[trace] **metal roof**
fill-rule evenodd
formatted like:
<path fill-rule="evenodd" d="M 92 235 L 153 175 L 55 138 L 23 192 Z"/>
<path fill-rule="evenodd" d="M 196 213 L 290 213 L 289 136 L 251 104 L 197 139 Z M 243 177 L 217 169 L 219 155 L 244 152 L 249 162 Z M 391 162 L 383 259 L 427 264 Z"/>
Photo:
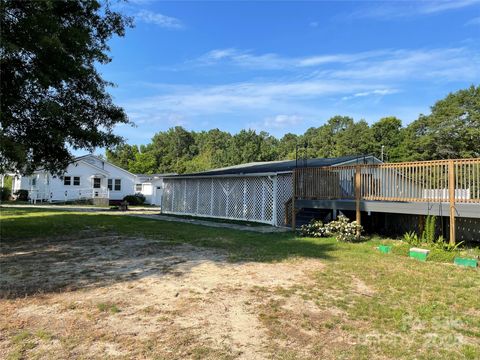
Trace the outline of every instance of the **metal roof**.
<path fill-rule="evenodd" d="M 170 177 L 178 174 L 176 173 L 156 173 L 154 174 L 136 174 L 134 175 L 138 178 L 154 178 L 156 179 L 166 177 Z"/>
<path fill-rule="evenodd" d="M 334 158 L 319 158 L 295 160 L 289 160 L 265 162 L 257 162 L 249 163 L 211 170 L 202 172 L 168 176 L 169 178 L 182 177 L 197 177 L 231 175 L 254 174 L 259 173 L 277 173 L 293 171 L 294 168 L 299 167 L 319 167 L 339 165 L 343 163 L 350 162 L 357 160 L 359 163 L 363 163 L 364 159 L 373 157 L 370 155 L 353 155 Z"/>

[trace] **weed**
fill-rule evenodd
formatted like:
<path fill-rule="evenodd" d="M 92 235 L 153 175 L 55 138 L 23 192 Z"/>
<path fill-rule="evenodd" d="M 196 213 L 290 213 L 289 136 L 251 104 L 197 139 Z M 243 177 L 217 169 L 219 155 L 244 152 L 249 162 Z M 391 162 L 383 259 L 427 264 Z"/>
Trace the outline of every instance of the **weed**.
<path fill-rule="evenodd" d="M 116 304 L 106 302 L 108 303 L 101 303 L 97 304 L 97 309 L 101 312 L 109 312 L 113 314 L 119 313 L 120 311 Z"/>

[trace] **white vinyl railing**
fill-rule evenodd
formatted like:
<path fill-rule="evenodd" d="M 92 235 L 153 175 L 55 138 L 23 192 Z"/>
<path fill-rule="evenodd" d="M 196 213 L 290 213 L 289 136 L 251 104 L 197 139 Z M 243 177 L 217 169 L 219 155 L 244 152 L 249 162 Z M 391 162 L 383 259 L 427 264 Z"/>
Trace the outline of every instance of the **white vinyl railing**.
<path fill-rule="evenodd" d="M 84 200 L 96 198 L 109 198 L 109 192 L 108 188 L 102 188 L 98 189 L 90 188 L 80 188 L 82 189 L 56 190 L 50 191 L 46 190 L 34 189 L 29 190 L 29 194 L 30 202 L 35 203 L 38 201 L 47 201 L 51 202 L 60 201 L 67 201 Z"/>

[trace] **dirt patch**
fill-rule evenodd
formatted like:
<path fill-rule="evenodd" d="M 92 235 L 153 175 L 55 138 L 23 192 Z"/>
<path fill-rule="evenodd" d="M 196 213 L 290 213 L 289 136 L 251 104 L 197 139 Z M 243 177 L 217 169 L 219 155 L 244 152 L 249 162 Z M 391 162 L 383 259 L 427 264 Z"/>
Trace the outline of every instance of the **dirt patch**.
<path fill-rule="evenodd" d="M 0 301 L 2 316 L 0 323 L 0 356 L 63 358 L 77 357 L 96 358 L 223 358 L 262 359 L 268 357 L 272 350 L 268 347 L 269 331 L 260 317 L 260 309 L 267 300 L 258 296 L 257 288 L 272 292 L 310 281 L 309 272 L 323 269 L 322 262 L 315 260 L 295 260 L 276 263 L 229 263 L 227 254 L 221 251 L 184 245 L 179 246 L 137 238 L 126 238 L 109 236 L 54 243 L 37 243 L 2 248 L 1 261 L 0 289 L 4 299 Z M 309 311 L 314 312 L 314 304 L 309 304 Z"/>

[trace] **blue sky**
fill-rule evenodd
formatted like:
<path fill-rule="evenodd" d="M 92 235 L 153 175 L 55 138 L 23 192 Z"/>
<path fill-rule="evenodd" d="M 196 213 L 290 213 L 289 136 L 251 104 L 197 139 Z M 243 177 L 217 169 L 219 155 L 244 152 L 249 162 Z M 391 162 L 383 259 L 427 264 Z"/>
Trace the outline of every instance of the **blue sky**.
<path fill-rule="evenodd" d="M 235 133 L 245 128 L 267 131 L 279 137 L 288 132 L 301 134 L 309 127 L 321 125 L 333 115 L 348 115 L 371 123 L 385 116 L 396 115 L 406 124 L 417 118 L 420 113 L 428 113 L 431 105 L 448 93 L 480 82 L 480 0 L 371 2 L 325 1 L 292 2 L 280 1 L 218 1 L 206 2 L 130 0 L 115 7 L 135 18 L 135 28 L 128 30 L 126 37 L 111 40 L 112 63 L 99 67 L 104 77 L 118 86 L 110 89 L 116 103 L 124 107 L 136 127 L 122 126 L 115 130 L 132 144 L 148 143 L 154 133 L 178 125 L 195 131 L 217 128 Z"/>

